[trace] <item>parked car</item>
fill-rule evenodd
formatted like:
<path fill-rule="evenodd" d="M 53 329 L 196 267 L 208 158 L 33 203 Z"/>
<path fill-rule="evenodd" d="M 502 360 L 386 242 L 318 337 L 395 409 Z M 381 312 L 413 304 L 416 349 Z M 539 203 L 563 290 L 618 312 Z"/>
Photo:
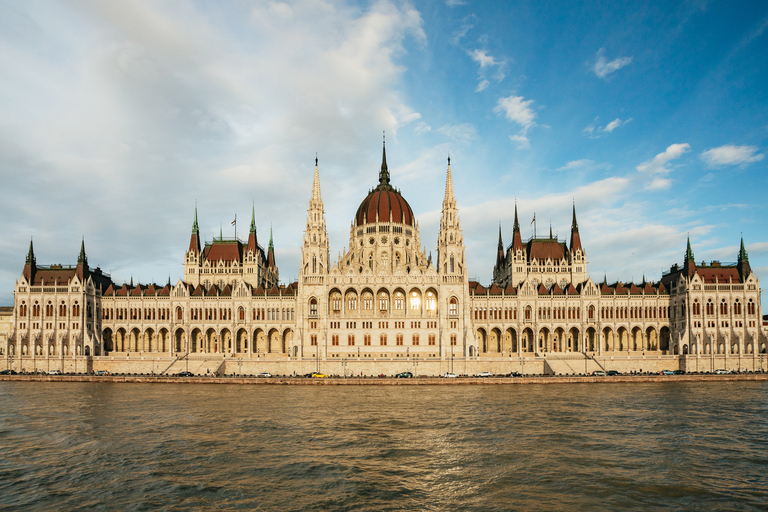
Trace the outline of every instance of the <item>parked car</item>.
<path fill-rule="evenodd" d="M 522 377 L 522 374 L 519 372 L 514 371 L 512 372 L 511 372 L 506 376 L 511 377 Z"/>
<path fill-rule="evenodd" d="M 661 374 L 664 375 L 674 375 L 675 373 L 674 371 L 670 370 L 662 370 Z"/>
<path fill-rule="evenodd" d="M 674 373 L 676 375 L 685 375 L 685 370 L 683 370 L 677 369 L 679 370 L 675 370 Z"/>
<path fill-rule="evenodd" d="M 610 370 L 605 373 L 608 376 L 617 376 L 621 375 L 621 373 L 615 370 Z"/>
<path fill-rule="evenodd" d="M 597 371 L 593 371 L 592 374 L 594 376 L 606 376 L 606 372 L 601 370 L 595 370 Z"/>
<path fill-rule="evenodd" d="M 395 377 L 396 378 L 413 378 L 413 374 L 409 371 L 405 371 L 405 372 L 398 373 Z"/>
<path fill-rule="evenodd" d="M 273 375 L 269 372 L 268 372 L 265 371 L 258 374 L 257 377 L 262 378 L 271 378 L 272 376 Z"/>
<path fill-rule="evenodd" d="M 191 372 L 187 371 L 182 371 L 177 374 L 177 376 L 182 377 L 191 377 L 195 375 Z"/>
<path fill-rule="evenodd" d="M 50 370 L 48 373 L 48 375 L 62 375 L 62 374 L 61 370 L 55 369 L 54 370 Z"/>
<path fill-rule="evenodd" d="M 484 378 L 487 377 L 492 377 L 492 375 L 490 371 L 484 371 L 477 374 L 476 373 L 476 377 Z"/>
<path fill-rule="evenodd" d="M 0 375 L 15 375 L 18 373 L 14 370 L 10 369 L 6 369 L 1 371 L 0 370 Z"/>
<path fill-rule="evenodd" d="M 458 378 L 458 376 L 457 374 L 448 372 L 449 373 L 446 373 L 441 377 L 446 378 Z"/>
<path fill-rule="evenodd" d="M 312 378 L 329 378 L 329 376 L 325 374 L 318 372 L 313 372 L 311 375 Z"/>
<path fill-rule="evenodd" d="M 728 374 L 729 372 L 727 370 L 723 369 L 716 369 L 714 373 L 719 375 Z"/>

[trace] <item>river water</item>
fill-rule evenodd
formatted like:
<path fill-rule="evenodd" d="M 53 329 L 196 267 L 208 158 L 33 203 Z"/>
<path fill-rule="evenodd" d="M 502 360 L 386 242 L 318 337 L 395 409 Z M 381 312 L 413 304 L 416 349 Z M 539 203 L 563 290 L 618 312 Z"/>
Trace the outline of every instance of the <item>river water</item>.
<path fill-rule="evenodd" d="M 763 382 L 531 385 L 422 386 L 307 386 L 2 382 L 0 386 L 0 510 L 353 510 L 372 511 L 387 510 L 765 510 L 768 505 L 768 384 Z"/>

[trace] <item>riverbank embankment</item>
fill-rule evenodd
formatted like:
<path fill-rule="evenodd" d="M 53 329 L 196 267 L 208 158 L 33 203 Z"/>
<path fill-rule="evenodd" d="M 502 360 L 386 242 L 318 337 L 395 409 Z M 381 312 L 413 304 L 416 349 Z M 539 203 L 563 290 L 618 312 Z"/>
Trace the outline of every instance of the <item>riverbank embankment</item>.
<path fill-rule="evenodd" d="M 638 375 L 596 376 L 535 376 L 513 377 L 465 377 L 451 378 L 429 377 L 407 378 L 379 377 L 335 377 L 331 378 L 275 377 L 266 378 L 230 376 L 222 377 L 202 377 L 111 375 L 104 376 L 86 375 L 1 375 L 0 381 L 43 382 L 78 382 L 164 384 L 226 384 L 249 385 L 348 385 L 356 386 L 381 385 L 505 385 L 538 384 L 611 383 L 643 383 L 753 381 L 768 381 L 768 373 L 752 373 L 748 374 L 730 374 Z"/>

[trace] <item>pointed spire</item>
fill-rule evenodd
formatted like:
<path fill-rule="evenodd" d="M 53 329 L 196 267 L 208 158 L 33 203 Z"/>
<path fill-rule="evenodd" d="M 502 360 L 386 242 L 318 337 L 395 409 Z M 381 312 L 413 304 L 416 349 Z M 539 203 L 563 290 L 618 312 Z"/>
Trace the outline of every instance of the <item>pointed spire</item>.
<path fill-rule="evenodd" d="M 751 267 L 748 260 L 748 255 L 745 248 L 742 235 L 741 241 L 740 250 L 738 257 L 738 261 L 737 266 L 739 274 L 740 280 L 742 284 L 751 272 Z"/>
<path fill-rule="evenodd" d="M 687 242 L 687 246 L 684 258 L 685 261 L 694 261 L 694 255 L 691 246 L 690 242 L 690 238 L 688 235 Z"/>
<path fill-rule="evenodd" d="M 549 238 L 552 239 L 553 237 L 553 235 L 551 222 L 550 220 L 549 234 Z"/>
<path fill-rule="evenodd" d="M 499 223 L 499 234 L 497 251 L 497 255 L 496 268 L 500 270 L 504 262 L 504 248 L 502 238 L 501 223 Z"/>
<path fill-rule="evenodd" d="M 255 233 L 256 229 L 255 222 L 255 204 L 253 204 L 252 207 L 252 217 L 250 227 L 250 233 Z"/>
<path fill-rule="evenodd" d="M 270 226 L 270 239 L 268 249 L 268 254 L 267 258 L 268 262 L 268 267 L 272 268 L 276 266 L 275 263 L 274 249 L 273 240 L 272 226 Z"/>
<path fill-rule="evenodd" d="M 33 248 L 33 241 L 31 237 L 30 242 L 30 244 L 27 257 L 25 263 L 28 264 L 34 265 L 35 263 L 35 258 Z"/>
<path fill-rule="evenodd" d="M 28 252 L 23 270 L 23 275 L 26 279 L 29 284 L 32 284 L 36 270 L 36 263 L 33 248 L 33 242 L 30 238 L 30 244 Z"/>
<path fill-rule="evenodd" d="M 571 237 L 570 246 L 571 251 L 583 250 L 581 245 L 578 225 L 576 217 L 575 206 L 575 200 L 573 206 L 573 212 Z"/>
<path fill-rule="evenodd" d="M 738 261 L 740 262 L 748 260 L 748 255 L 745 249 L 744 240 L 743 242 L 743 237 L 742 235 L 740 247 L 740 251 L 738 257 Z"/>
<path fill-rule="evenodd" d="M 84 236 L 81 242 L 81 247 L 77 262 L 76 274 L 81 281 L 84 280 L 88 273 L 88 266 L 84 243 Z"/>
<path fill-rule="evenodd" d="M 446 179 L 446 183 L 445 196 L 444 201 L 453 203 L 455 200 L 453 185 L 452 178 L 452 174 L 450 160 L 450 155 L 448 158 L 448 163 Z"/>
<path fill-rule="evenodd" d="M 515 201 L 515 216 L 514 221 L 513 240 L 513 244 L 512 246 L 514 251 L 521 250 L 523 249 L 519 222 L 518 217 L 517 203 Z"/>
<path fill-rule="evenodd" d="M 195 205 L 195 211 L 193 224 L 190 242 L 188 251 L 191 252 L 200 253 L 200 248 L 199 231 L 197 209 L 197 202 Z"/>
<path fill-rule="evenodd" d="M 87 264 L 87 259 L 85 251 L 84 242 L 84 236 L 81 241 L 81 247 L 77 262 L 79 263 L 77 264 Z"/>
<path fill-rule="evenodd" d="M 687 247 L 686 252 L 684 258 L 684 272 L 689 278 L 693 276 L 696 272 L 696 267 L 694 259 L 694 255 L 691 246 L 690 242 L 690 238 L 688 235 L 687 242 Z"/>
<path fill-rule="evenodd" d="M 318 159 L 316 155 L 314 172 L 314 176 L 311 199 L 314 201 L 321 201 L 321 193 L 319 176 L 318 163 Z M 384 162 L 383 167 L 386 165 Z"/>
<path fill-rule="evenodd" d="M 223 227 L 220 223 L 220 236 L 219 240 L 223 240 Z"/>
<path fill-rule="evenodd" d="M 390 178 L 386 161 L 386 154 L 385 139 L 385 135 L 384 137 L 383 144 L 383 148 L 382 161 L 379 179 L 380 186 L 383 185 L 389 185 L 390 181 Z"/>

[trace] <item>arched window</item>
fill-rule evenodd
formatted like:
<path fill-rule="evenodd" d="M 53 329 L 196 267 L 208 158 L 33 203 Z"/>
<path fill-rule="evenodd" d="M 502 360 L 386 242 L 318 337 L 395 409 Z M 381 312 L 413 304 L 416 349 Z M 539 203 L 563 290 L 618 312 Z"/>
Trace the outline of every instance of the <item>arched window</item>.
<path fill-rule="evenodd" d="M 243 307 L 239 307 L 238 313 L 239 315 L 239 320 L 244 320 L 245 318 L 245 310 Z"/>
<path fill-rule="evenodd" d="M 403 293 L 398 291 L 399 292 L 395 292 L 394 297 L 394 309 L 397 310 L 403 310 L 404 308 L 404 297 Z"/>
<path fill-rule="evenodd" d="M 426 294 L 426 310 L 429 311 L 435 311 L 436 307 L 436 298 L 434 292 L 430 291 L 429 290 Z"/>
<path fill-rule="evenodd" d="M 452 316 L 457 316 L 458 312 L 458 302 L 456 298 L 452 297 L 449 302 L 449 315 Z"/>
<path fill-rule="evenodd" d="M 454 256 L 452 255 L 451 254 L 450 259 L 449 272 L 453 273 L 454 271 Z"/>
<path fill-rule="evenodd" d="M 380 337 L 380 345 L 382 346 L 386 346 L 387 344 L 387 335 L 385 334 L 381 334 Z"/>
<path fill-rule="evenodd" d="M 412 293 L 411 291 L 410 302 L 410 309 L 413 310 L 419 310 L 421 305 L 421 300 L 420 295 L 417 291 L 413 291 Z"/>
<path fill-rule="evenodd" d="M 311 316 L 317 316 L 317 301 L 315 298 L 311 298 L 309 303 L 310 315 Z"/>

